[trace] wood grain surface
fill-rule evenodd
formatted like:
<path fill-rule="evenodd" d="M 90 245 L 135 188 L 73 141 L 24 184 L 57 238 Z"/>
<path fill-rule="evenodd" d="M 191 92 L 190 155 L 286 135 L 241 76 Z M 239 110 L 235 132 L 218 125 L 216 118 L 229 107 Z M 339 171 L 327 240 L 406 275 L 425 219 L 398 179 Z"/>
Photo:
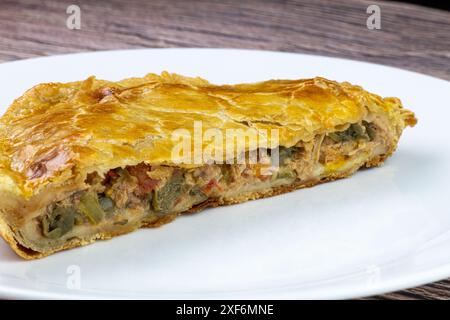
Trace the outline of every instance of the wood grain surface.
<path fill-rule="evenodd" d="M 0 62 L 47 55 L 99 50 L 158 47 L 213 47 L 246 48 L 308 53 L 348 58 L 385 64 L 415 71 L 450 80 L 450 12 L 398 2 L 349 0 L 345 1 L 314 1 L 238 0 L 234 1 L 220 0 L 173 0 L 114 0 L 104 1 L 70 0 L 66 1 L 10 0 L 0 0 Z M 450 279 L 421 287 L 369 298 L 374 299 L 450 299 Z M 66 9 L 71 3 L 81 7 L 81 30 L 71 30 L 66 27 Z M 366 26 L 367 8 L 372 3 L 381 7 L 381 30 L 368 30 Z"/>

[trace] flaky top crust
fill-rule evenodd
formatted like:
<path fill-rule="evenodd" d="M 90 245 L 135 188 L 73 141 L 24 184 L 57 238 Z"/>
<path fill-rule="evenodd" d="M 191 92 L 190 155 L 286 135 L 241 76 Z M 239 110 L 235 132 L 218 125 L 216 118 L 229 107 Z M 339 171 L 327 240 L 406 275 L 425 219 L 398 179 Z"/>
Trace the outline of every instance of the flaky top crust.
<path fill-rule="evenodd" d="M 0 191 L 28 200 L 46 188 L 62 187 L 84 179 L 87 173 L 95 171 L 102 173 L 110 169 L 145 162 L 153 164 L 173 164 L 171 151 L 177 142 L 170 137 L 174 130 L 182 128 L 193 132 L 193 121 L 202 121 L 203 131 L 210 128 L 229 129 L 279 129 L 279 145 L 289 147 L 301 140 L 308 141 L 318 134 L 334 131 L 343 126 L 382 114 L 401 131 L 408 124 L 414 124 L 416 120 L 411 112 L 403 108 L 397 98 L 383 98 L 365 91 L 360 87 L 319 78 L 300 80 L 273 80 L 251 84 L 225 85 L 214 85 L 201 78 L 190 78 L 164 72 L 160 75 L 149 74 L 141 78 L 131 78 L 116 82 L 105 81 L 91 77 L 83 81 L 67 83 L 50 83 L 37 85 L 15 101 L 0 120 Z"/>

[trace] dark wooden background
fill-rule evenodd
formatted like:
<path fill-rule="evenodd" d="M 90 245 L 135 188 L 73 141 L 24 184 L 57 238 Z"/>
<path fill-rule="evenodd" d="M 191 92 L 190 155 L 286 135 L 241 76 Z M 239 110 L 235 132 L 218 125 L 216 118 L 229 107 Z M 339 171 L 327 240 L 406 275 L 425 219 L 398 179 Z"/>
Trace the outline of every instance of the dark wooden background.
<path fill-rule="evenodd" d="M 225 0 L 114 0 L 106 1 L 68 0 L 64 1 L 38 0 L 0 0 L 0 62 L 46 55 L 98 50 L 156 47 L 215 47 L 248 48 L 319 54 L 374 62 L 412 70 L 450 80 L 450 12 L 398 2 L 352 0 L 342 1 L 310 0 L 306 1 L 246 0 L 229 1 Z M 371 298 L 380 299 L 450 299 L 450 279 L 437 283 Z M 81 30 L 69 30 L 66 26 L 66 7 L 76 3 L 81 9 Z M 367 8 L 371 4 L 378 4 L 381 9 L 381 30 L 368 30 L 366 26 Z"/>

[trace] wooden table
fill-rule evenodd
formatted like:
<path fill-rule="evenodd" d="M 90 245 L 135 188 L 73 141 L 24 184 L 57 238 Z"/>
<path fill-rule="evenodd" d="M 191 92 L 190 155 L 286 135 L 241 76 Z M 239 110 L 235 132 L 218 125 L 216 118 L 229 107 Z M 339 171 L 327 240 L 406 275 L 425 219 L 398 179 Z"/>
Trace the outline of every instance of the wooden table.
<path fill-rule="evenodd" d="M 239 0 L 235 1 L 217 0 L 211 1 L 171 0 L 122 0 L 96 1 L 78 0 L 64 1 L 0 0 L 0 62 L 46 55 L 97 50 L 154 47 L 217 47 L 248 48 L 309 53 L 342 57 L 379 63 L 421 72 L 445 79 L 450 80 L 450 12 L 396 2 L 366 1 L 311 1 Z M 450 279 L 421 287 L 383 295 L 373 298 L 380 299 L 450 299 Z M 77 4 L 81 10 L 81 30 L 71 30 L 66 27 L 67 14 L 66 9 L 69 4 Z M 381 8 L 381 30 L 368 30 L 366 24 L 368 6 L 375 3 Z"/>

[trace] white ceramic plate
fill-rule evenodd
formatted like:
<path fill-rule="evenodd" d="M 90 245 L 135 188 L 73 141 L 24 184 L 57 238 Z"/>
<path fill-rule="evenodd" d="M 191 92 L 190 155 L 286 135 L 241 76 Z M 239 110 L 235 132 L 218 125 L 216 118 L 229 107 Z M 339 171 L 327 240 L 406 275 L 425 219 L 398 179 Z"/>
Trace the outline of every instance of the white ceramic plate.
<path fill-rule="evenodd" d="M 340 81 L 349 81 L 381 95 L 401 97 L 405 106 L 416 112 L 420 123 L 413 129 L 406 129 L 395 154 L 383 167 L 360 172 L 350 178 L 275 197 L 232 206 L 207 210 L 200 214 L 185 216 L 161 228 L 143 230 L 89 246 L 60 253 L 44 259 L 30 262 L 19 259 L 4 242 L 0 241 L 0 297 L 7 298 L 179 298 L 183 299 L 224 298 L 348 298 L 375 294 L 415 286 L 450 276 L 450 209 L 449 202 L 450 178 L 449 119 L 450 83 L 428 76 L 384 66 L 334 58 L 273 52 L 215 49 L 150 49 L 142 50 L 100 52 L 48 57 L 0 64 L 1 112 L 17 97 L 36 83 L 81 80 L 91 75 L 112 80 L 166 70 L 192 76 L 200 76 L 217 83 L 251 82 L 274 78 L 304 78 L 321 76 Z"/>

